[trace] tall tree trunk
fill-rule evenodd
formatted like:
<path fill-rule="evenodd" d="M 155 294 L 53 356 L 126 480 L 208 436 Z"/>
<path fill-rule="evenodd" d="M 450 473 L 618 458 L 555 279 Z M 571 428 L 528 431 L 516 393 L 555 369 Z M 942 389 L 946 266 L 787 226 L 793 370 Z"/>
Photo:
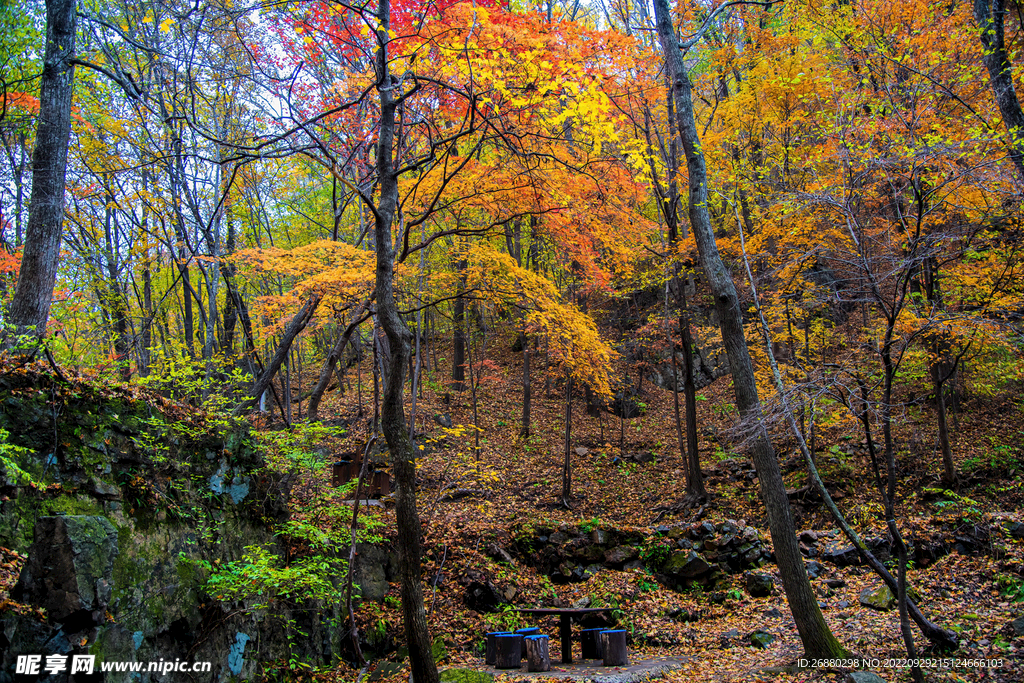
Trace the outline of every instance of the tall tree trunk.
<path fill-rule="evenodd" d="M 678 376 L 674 378 L 674 404 L 681 451 L 686 459 L 687 470 L 687 496 L 699 500 L 707 499 L 707 494 L 700 463 L 696 415 L 696 393 L 694 376 L 693 349 L 694 348 L 684 287 L 677 272 L 670 285 L 675 292 L 683 360 L 682 376 L 685 411 L 685 450 L 680 420 L 678 402 Z M 678 363 L 673 352 L 673 370 L 677 373 Z"/>
<path fill-rule="evenodd" d="M 884 500 L 886 523 L 892 541 L 896 548 L 897 560 L 897 600 L 899 608 L 900 626 L 908 657 L 913 661 L 916 657 L 916 648 L 910 624 L 908 607 L 906 567 L 908 554 L 906 545 L 896 521 L 895 512 L 897 489 L 895 450 L 892 432 L 891 406 L 893 382 L 897 373 L 897 369 L 891 358 L 891 344 L 896 320 L 890 317 L 884 342 L 881 347 L 881 356 L 885 374 L 883 400 L 881 415 L 886 463 L 886 488 Z M 911 669 L 915 683 L 923 683 L 923 675 L 919 666 L 913 665 Z"/>
<path fill-rule="evenodd" d="M 1004 17 L 1006 13 L 1005 0 L 973 0 L 974 15 L 980 30 L 980 38 L 983 48 L 983 61 L 990 77 L 990 83 L 997 104 L 1010 137 L 1010 156 L 1019 174 L 1024 178 L 1024 113 L 1014 87 L 1012 69 L 1005 43 Z"/>
<path fill-rule="evenodd" d="M 454 300 L 453 321 L 453 346 L 452 379 L 451 387 L 453 391 L 462 392 L 466 389 L 465 378 L 466 339 L 465 328 L 465 301 L 461 295 Z M 460 272 L 464 274 L 467 266 L 466 260 L 460 260 L 457 266 Z M 464 290 L 466 283 L 464 275 L 460 279 L 460 290 Z"/>
<path fill-rule="evenodd" d="M 522 438 L 529 437 L 531 432 L 532 383 L 531 370 L 531 363 L 532 355 L 530 347 L 532 342 L 534 345 L 536 341 L 526 336 L 523 348 L 523 374 L 522 378 L 523 396 L 523 402 L 521 424 L 519 435 Z"/>
<path fill-rule="evenodd" d="M 687 445 L 687 492 L 702 499 L 708 498 L 701 468 L 698 441 L 696 407 L 696 396 L 693 353 L 694 345 L 686 299 L 684 292 L 679 304 L 680 310 L 679 322 L 684 359 L 683 374 Z"/>
<path fill-rule="evenodd" d="M 842 532 L 857 549 L 867 565 L 878 575 L 896 595 L 899 591 L 899 583 L 872 553 L 859 535 L 849 524 L 836 505 L 820 476 L 804 435 L 804 430 L 797 422 L 783 386 L 781 374 L 772 347 L 771 337 L 748 262 L 747 270 L 766 352 L 779 402 L 786 420 L 804 458 L 812 484 L 821 496 L 827 509 Z M 957 645 L 956 633 L 944 629 L 929 621 L 912 600 L 907 600 L 907 613 L 920 627 L 922 632 L 936 647 L 944 649 L 955 649 Z M 886 496 L 878 469 L 868 410 L 868 390 L 864 381 L 858 381 L 863 408 L 857 415 L 864 425 L 867 445 L 877 483 L 882 493 L 883 501 Z M 746 250 L 741 231 L 741 242 L 746 263 Z"/>
<path fill-rule="evenodd" d="M 40 339 L 44 336 L 51 305 L 59 257 L 64 214 L 64 200 L 74 78 L 74 66 L 70 63 L 75 53 L 76 25 L 76 0 L 46 0 L 47 29 L 43 71 L 41 82 L 38 124 L 32 163 L 33 177 L 25 245 L 17 286 L 10 305 L 8 321 L 15 335 L 30 335 Z M 8 338 L 7 345 L 14 343 L 14 338 Z"/>
<path fill-rule="evenodd" d="M 127 306 L 118 281 L 119 264 L 116 243 L 116 217 L 113 210 L 115 197 L 108 193 L 105 199 L 105 207 L 104 228 L 106 273 L 107 283 L 104 288 L 105 304 L 109 308 L 113 337 L 113 341 L 116 358 L 115 363 L 121 380 L 127 382 L 131 377 L 131 345 L 127 315 Z"/>
<path fill-rule="evenodd" d="M 138 372 L 140 377 L 147 377 L 149 374 L 151 358 L 151 351 L 153 343 L 152 332 L 154 314 L 152 296 L 152 281 L 151 266 L 148 257 L 143 267 L 143 318 L 139 341 L 138 358 Z"/>
<path fill-rule="evenodd" d="M 317 384 L 309 398 L 308 413 L 309 419 L 315 421 L 318 417 L 319 404 L 345 347 L 358 327 L 366 318 L 366 311 L 370 302 L 368 298 L 360 304 L 353 315 L 353 320 L 346 328 L 340 336 L 338 341 L 326 359 Z M 339 378 L 339 388 L 342 382 Z"/>
<path fill-rule="evenodd" d="M 235 410 L 233 414 L 240 414 L 260 400 L 264 393 L 271 385 L 273 379 L 289 354 L 294 339 L 304 329 L 315 312 L 321 300 L 320 295 L 313 295 L 303 306 L 292 319 L 286 329 L 279 345 L 269 364 L 263 371 L 251 390 L 250 399 L 241 403 Z M 286 401 L 286 406 L 290 406 L 290 401 Z"/>
<path fill-rule="evenodd" d="M 377 315 L 390 343 L 392 357 L 381 407 L 381 426 L 390 451 L 396 483 L 395 505 L 402 605 L 413 683 L 438 683 L 438 672 L 434 661 L 422 594 L 420 524 L 416 503 L 416 481 L 415 454 L 406 423 L 403 400 L 405 367 L 410 350 L 411 334 L 400 317 L 394 292 L 394 248 L 392 228 L 398 204 L 398 169 L 394 158 L 398 80 L 390 75 L 387 51 L 390 23 L 390 0 L 380 0 L 378 14 L 376 73 L 380 110 L 377 168 L 380 197 L 378 209 L 375 213 L 376 288 Z"/>
<path fill-rule="evenodd" d="M 234 285 L 235 264 L 226 259 L 222 262 L 220 270 L 226 286 L 226 293 L 223 314 L 223 333 L 221 341 L 221 347 L 227 358 L 231 358 L 234 353 L 234 336 L 235 328 L 238 318 L 238 309 L 235 302 L 236 295 L 233 289 Z M 235 251 L 236 237 L 235 221 L 229 213 L 227 221 L 225 256 L 230 256 Z"/>
<path fill-rule="evenodd" d="M 955 370 L 955 365 L 947 360 L 948 349 L 945 335 L 941 332 L 933 335 L 931 346 L 931 357 L 929 369 L 936 401 L 938 434 L 943 468 L 943 483 L 948 486 L 954 485 L 956 472 L 947 420 L 947 401 L 945 383 Z M 942 296 L 937 259 L 930 255 L 923 263 L 923 272 L 925 283 L 925 292 L 931 307 L 930 315 L 934 315 L 943 308 Z"/>
<path fill-rule="evenodd" d="M 572 376 L 566 373 L 565 382 L 565 401 L 564 450 L 564 457 L 562 473 L 562 502 L 565 507 L 569 507 L 569 500 L 571 496 L 572 473 L 571 462 L 571 449 L 572 395 L 573 383 Z"/>
<path fill-rule="evenodd" d="M 708 210 L 707 172 L 692 106 L 692 86 L 675 33 L 668 0 L 654 0 L 657 30 L 665 55 L 666 65 L 671 81 L 676 112 L 676 123 L 687 161 L 689 189 L 689 216 L 701 262 L 714 296 L 724 344 L 729 359 L 737 407 L 750 433 L 751 452 L 758 475 L 761 496 L 765 505 L 779 569 L 792 613 L 808 658 L 842 658 L 849 654 L 831 632 L 822 614 L 808 578 L 798 544 L 780 467 L 764 427 L 752 364 L 744 335 L 742 312 L 734 284 L 718 252 Z"/>
<path fill-rule="evenodd" d="M 687 466 L 687 498 L 698 501 L 708 498 L 700 464 L 696 417 L 696 394 L 693 361 L 694 345 L 684 283 L 680 277 L 681 267 L 677 261 L 672 267 L 672 278 L 670 282 L 670 290 L 674 295 L 677 310 L 680 341 L 683 348 L 683 373 L 685 416 L 685 450 L 682 435 L 679 436 L 681 455 L 685 458 Z M 669 146 L 666 185 L 667 199 L 661 203 L 669 234 L 669 242 L 674 248 L 686 235 L 686 225 L 680 226 L 679 215 L 678 170 L 678 136 L 672 134 Z M 666 90 L 666 107 L 669 121 L 675 120 L 675 107 L 671 81 Z M 676 377 L 674 395 L 676 410 L 677 430 L 682 431 L 679 424 L 678 397 L 678 377 Z M 675 373 L 677 366 L 673 353 L 673 368 Z M 668 293 L 666 293 L 666 308 L 668 305 Z"/>
<path fill-rule="evenodd" d="M 178 263 L 179 272 L 181 276 L 183 303 L 183 315 L 184 335 L 187 349 L 191 360 L 195 360 L 196 356 L 195 352 L 194 339 L 195 334 L 194 327 L 194 317 L 192 301 L 192 290 L 190 280 L 190 275 L 188 266 L 179 248 L 178 254 L 179 258 Z"/>

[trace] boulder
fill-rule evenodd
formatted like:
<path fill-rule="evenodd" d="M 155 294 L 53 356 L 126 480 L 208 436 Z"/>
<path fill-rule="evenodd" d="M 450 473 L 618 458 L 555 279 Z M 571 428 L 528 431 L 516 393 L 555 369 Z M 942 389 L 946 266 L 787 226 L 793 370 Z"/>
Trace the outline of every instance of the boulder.
<path fill-rule="evenodd" d="M 824 573 L 825 569 L 821 563 L 816 561 L 810 561 L 805 563 L 805 568 L 810 579 L 817 579 Z"/>
<path fill-rule="evenodd" d="M 858 551 L 855 546 L 852 545 L 839 548 L 832 548 L 825 551 L 820 556 L 823 561 L 828 562 L 840 568 L 858 564 L 860 563 L 860 559 Z"/>
<path fill-rule="evenodd" d="M 549 536 L 549 543 L 556 545 L 561 545 L 569 541 L 570 539 L 569 535 L 562 531 L 556 531 Z"/>
<path fill-rule="evenodd" d="M 0 545 L 28 555 L 14 598 L 47 611 L 45 619 L 7 611 L 0 615 L 0 681 L 22 655 L 96 655 L 96 662 L 210 661 L 209 680 L 254 680 L 264 660 L 332 661 L 343 654 L 341 606 L 335 601 L 282 601 L 267 609 L 267 593 L 258 586 L 218 595 L 208 582 L 212 574 L 226 575 L 235 567 L 285 555 L 284 542 L 274 533 L 287 516 L 291 476 L 270 471 L 252 440 L 247 423 L 216 423 L 195 408 L 156 396 L 77 378 L 61 379 L 30 370 L 0 376 L 0 427 L 9 433 L 11 443 L 29 450 L 16 458 L 19 468 L 62 484 L 45 492 L 26 488 L 19 493 L 18 506 L 0 505 Z M 339 586 L 342 579 L 336 564 L 321 575 Z M 156 683 L 160 675 L 148 673 L 133 677 L 141 683 Z M 129 675 L 107 673 L 108 683 L 126 683 Z M 293 638 L 296 630 L 308 634 L 306 639 Z M 50 457 L 56 443 L 59 457 Z"/>
<path fill-rule="evenodd" d="M 601 546 L 590 544 L 584 542 L 578 545 L 573 549 L 572 556 L 583 562 L 592 563 L 602 560 L 605 554 L 605 550 Z"/>
<path fill-rule="evenodd" d="M 847 674 L 844 679 L 844 683 L 886 683 L 886 681 L 876 673 L 864 671 L 860 671 L 858 672 L 852 672 Z"/>
<path fill-rule="evenodd" d="M 861 604 L 872 609 L 879 611 L 889 611 L 893 609 L 896 603 L 896 599 L 887 585 L 883 584 L 873 589 L 865 588 L 860 594 L 858 599 Z"/>
<path fill-rule="evenodd" d="M 705 328 L 696 326 L 691 329 L 694 336 L 694 351 L 691 355 L 694 373 L 694 386 L 698 390 L 708 386 L 718 378 L 728 375 L 729 367 L 727 355 L 716 328 L 710 327 Z M 677 387 L 681 393 L 684 389 L 684 379 L 681 372 L 674 369 L 673 365 L 678 368 L 685 368 L 685 358 L 682 351 L 676 351 L 674 360 L 666 354 L 659 354 L 650 365 L 649 377 L 655 385 L 670 391 Z"/>
<path fill-rule="evenodd" d="M 646 410 L 645 406 L 633 388 L 618 392 L 614 395 L 613 400 L 610 405 L 611 412 L 616 416 L 625 419 L 633 419 L 641 416 Z"/>
<path fill-rule="evenodd" d="M 1024 616 L 1019 618 L 1015 619 L 1010 622 L 1010 627 L 1015 637 L 1019 637 L 1024 636 Z"/>
<path fill-rule="evenodd" d="M 799 533 L 799 541 L 809 546 L 817 543 L 819 537 L 816 531 L 810 530 L 806 530 Z"/>
<path fill-rule="evenodd" d="M 693 579 L 707 573 L 711 570 L 711 566 L 696 550 L 674 552 L 660 569 L 662 573 L 677 579 Z"/>
<path fill-rule="evenodd" d="M 605 563 L 611 566 L 619 566 L 636 559 L 639 557 L 639 551 L 634 547 L 626 545 L 621 545 L 604 552 L 604 559 Z"/>
<path fill-rule="evenodd" d="M 99 516 L 58 516 L 38 518 L 35 525 L 34 542 L 29 551 L 28 558 L 13 593 L 16 600 L 43 607 L 50 619 L 59 622 L 73 620 L 95 624 L 103 623 L 104 611 L 111 598 L 113 568 L 118 552 L 118 532 L 107 518 Z"/>
<path fill-rule="evenodd" d="M 480 613 L 491 613 L 497 611 L 500 605 L 505 601 L 498 589 L 486 575 L 479 571 L 470 569 L 459 581 L 465 588 L 463 599 L 464 604 L 470 609 Z"/>
<path fill-rule="evenodd" d="M 759 630 L 752 633 L 747 637 L 752 646 L 758 649 L 766 649 L 774 642 L 775 638 L 772 634 L 761 630 Z"/>
<path fill-rule="evenodd" d="M 745 576 L 746 586 L 748 594 L 752 597 L 766 597 L 772 594 L 774 587 L 774 578 L 770 575 L 760 572 L 748 572 Z"/>
<path fill-rule="evenodd" d="M 353 568 L 353 583 L 359 587 L 359 594 L 362 600 L 367 601 L 382 602 L 389 587 L 389 581 L 393 576 L 396 559 L 394 553 L 390 553 L 382 546 L 359 542 L 356 546 L 356 551 Z"/>
<path fill-rule="evenodd" d="M 1012 537 L 1018 539 L 1024 539 L 1024 523 L 1013 521 L 1008 521 L 1003 524 L 1004 530 Z"/>

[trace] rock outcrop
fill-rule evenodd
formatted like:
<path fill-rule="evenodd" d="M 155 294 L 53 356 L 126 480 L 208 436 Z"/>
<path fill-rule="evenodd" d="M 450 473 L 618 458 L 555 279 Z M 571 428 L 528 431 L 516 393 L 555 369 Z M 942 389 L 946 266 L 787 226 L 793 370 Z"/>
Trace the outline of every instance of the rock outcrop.
<path fill-rule="evenodd" d="M 248 546 L 283 555 L 273 529 L 287 517 L 288 478 L 265 467 L 244 423 L 216 422 L 190 407 L 124 389 L 23 371 L 0 376 L 0 426 L 23 452 L 17 465 L 42 485 L 31 487 L 7 477 L 0 481 L 0 545 L 28 555 L 12 598 L 30 607 L 45 608 L 45 621 L 30 610 L 0 612 L 0 682 L 9 681 L 18 655 L 93 655 L 98 669 L 101 662 L 142 662 L 143 671 L 103 673 L 107 682 L 169 680 L 159 671 L 148 671 L 148 662 L 209 662 L 209 671 L 189 672 L 190 680 L 223 682 L 256 678 L 263 662 L 296 656 L 304 661 L 328 663 L 339 654 L 341 617 L 336 606 L 213 596 L 207 582 L 212 567 L 224 569 L 246 556 Z M 68 680 L 66 671 L 46 680 Z"/>

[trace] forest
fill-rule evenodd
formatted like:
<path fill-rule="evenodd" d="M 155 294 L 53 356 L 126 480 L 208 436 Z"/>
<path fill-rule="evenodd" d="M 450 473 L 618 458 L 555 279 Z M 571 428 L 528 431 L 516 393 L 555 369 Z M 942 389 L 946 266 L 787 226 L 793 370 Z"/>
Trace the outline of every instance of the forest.
<path fill-rule="evenodd" d="M 0 15 L 0 680 L 354 681 L 481 683 L 503 680 L 674 681 L 1024 681 L 1024 261 L 1024 113 L 1020 100 L 1024 13 L 1020 3 L 865 0 L 195 0 L 3 0 Z M 527 609 L 576 610 L 581 627 L 624 634 L 630 662 L 619 668 L 559 661 L 555 619 Z M 550 663 L 527 637 L 531 670 L 493 666 L 485 636 L 537 626 L 550 636 Z"/>

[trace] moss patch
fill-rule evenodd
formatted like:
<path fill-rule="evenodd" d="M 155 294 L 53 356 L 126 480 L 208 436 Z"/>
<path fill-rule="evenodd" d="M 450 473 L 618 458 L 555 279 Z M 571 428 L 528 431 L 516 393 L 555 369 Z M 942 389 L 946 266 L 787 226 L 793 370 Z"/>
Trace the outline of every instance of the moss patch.
<path fill-rule="evenodd" d="M 439 680 L 443 683 L 493 683 L 495 678 L 493 674 L 462 668 L 452 668 L 439 672 Z"/>

